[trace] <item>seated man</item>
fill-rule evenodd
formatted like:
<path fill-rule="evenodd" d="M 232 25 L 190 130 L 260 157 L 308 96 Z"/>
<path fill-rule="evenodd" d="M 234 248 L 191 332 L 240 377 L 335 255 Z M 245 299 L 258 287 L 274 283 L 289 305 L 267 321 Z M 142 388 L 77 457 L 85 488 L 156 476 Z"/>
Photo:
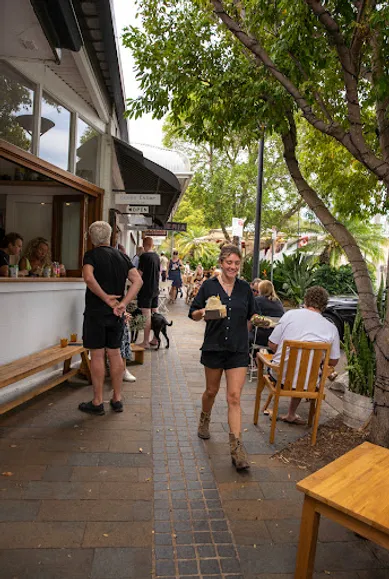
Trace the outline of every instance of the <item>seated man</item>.
<path fill-rule="evenodd" d="M 6 235 L 0 242 L 0 277 L 9 277 L 9 266 L 10 256 L 19 256 L 21 252 L 23 243 L 23 239 L 21 235 L 13 232 Z M 22 275 L 26 272 L 21 272 Z"/>
<path fill-rule="evenodd" d="M 283 343 L 286 340 L 292 340 L 314 342 L 323 342 L 331 344 L 331 348 L 329 365 L 334 366 L 338 363 L 340 355 L 340 343 L 338 331 L 334 325 L 323 317 L 322 314 L 327 305 L 329 295 L 326 290 L 319 286 L 313 286 L 307 290 L 304 299 L 304 308 L 290 310 L 284 314 L 275 328 L 269 337 L 269 348 L 274 351 L 273 361 L 276 365 L 280 363 Z M 286 422 L 297 424 L 306 424 L 296 413 L 296 411 L 301 399 L 297 398 L 291 398 L 288 413 L 280 419 Z"/>

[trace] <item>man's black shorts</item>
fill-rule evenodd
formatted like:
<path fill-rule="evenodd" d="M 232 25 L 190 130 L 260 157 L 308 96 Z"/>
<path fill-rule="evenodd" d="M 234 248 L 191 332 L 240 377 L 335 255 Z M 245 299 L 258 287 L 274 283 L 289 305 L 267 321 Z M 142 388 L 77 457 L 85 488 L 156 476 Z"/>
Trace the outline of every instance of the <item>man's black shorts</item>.
<path fill-rule="evenodd" d="M 235 368 L 247 367 L 249 364 L 249 357 L 248 353 L 244 352 L 214 351 L 202 351 L 201 358 L 201 364 L 208 368 L 215 369 L 220 369 L 227 370 Z"/>
<path fill-rule="evenodd" d="M 158 296 L 154 297 L 140 296 L 138 296 L 137 301 L 138 307 L 142 309 L 157 309 L 158 307 Z"/>
<path fill-rule="evenodd" d="M 83 344 L 86 349 L 99 349 L 104 348 L 115 349 L 120 348 L 123 336 L 124 328 L 124 320 L 113 314 L 102 315 L 98 313 L 94 315 L 84 315 L 83 332 Z"/>

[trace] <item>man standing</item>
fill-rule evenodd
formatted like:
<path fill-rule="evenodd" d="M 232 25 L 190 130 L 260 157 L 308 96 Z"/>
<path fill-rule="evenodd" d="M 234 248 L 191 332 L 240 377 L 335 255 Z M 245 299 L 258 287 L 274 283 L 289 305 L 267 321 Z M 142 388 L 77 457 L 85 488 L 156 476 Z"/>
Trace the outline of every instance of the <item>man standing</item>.
<path fill-rule="evenodd" d="M 143 285 L 138 296 L 138 305 L 142 311 L 142 315 L 146 317 L 146 322 L 144 330 L 144 338 L 141 346 L 148 349 L 152 346 L 159 344 L 155 339 L 150 342 L 151 320 L 151 314 L 157 311 L 158 305 L 160 267 L 160 260 L 158 254 L 153 249 L 153 239 L 150 237 L 145 237 L 143 243 L 144 253 L 140 254 L 138 269 L 143 281 Z"/>
<path fill-rule="evenodd" d="M 120 348 L 124 327 L 123 315 L 129 302 L 135 297 L 142 286 L 142 279 L 129 258 L 109 245 L 112 231 L 111 225 L 103 221 L 98 221 L 91 224 L 89 232 L 94 249 L 85 252 L 83 266 L 83 277 L 87 287 L 85 299 L 85 305 L 83 331 L 83 341 L 85 348 L 91 350 L 91 372 L 94 396 L 92 401 L 79 404 L 79 410 L 91 414 L 104 415 L 103 392 L 103 387 L 105 375 L 105 349 L 108 354 L 113 391 L 113 396 L 109 403 L 114 412 L 122 412 L 121 391 L 123 376 L 123 363 L 120 352 Z M 131 286 L 124 298 L 125 287 L 127 279 L 131 282 Z"/>
<path fill-rule="evenodd" d="M 144 251 L 144 248 L 141 246 L 137 246 L 136 251 L 136 253 L 132 260 L 134 267 L 138 268 L 139 264 L 139 260 Z"/>
<path fill-rule="evenodd" d="M 167 276 L 169 261 L 164 252 L 161 252 L 160 262 L 161 266 L 161 281 L 164 282 L 167 280 Z"/>
<path fill-rule="evenodd" d="M 268 345 L 275 353 L 273 357 L 272 362 L 279 365 L 281 358 L 282 348 L 284 340 L 291 340 L 311 342 L 323 342 L 331 344 L 331 348 L 329 366 L 333 367 L 338 363 L 340 356 L 340 342 L 338 330 L 334 325 L 322 316 L 322 313 L 325 309 L 327 305 L 329 296 L 326 290 L 320 286 L 313 286 L 306 291 L 304 298 L 304 308 L 290 310 L 284 314 L 269 337 Z M 295 413 L 302 399 L 298 398 L 291 398 L 288 413 L 280 418 L 282 421 L 295 424 L 305 424 L 305 421 Z"/>

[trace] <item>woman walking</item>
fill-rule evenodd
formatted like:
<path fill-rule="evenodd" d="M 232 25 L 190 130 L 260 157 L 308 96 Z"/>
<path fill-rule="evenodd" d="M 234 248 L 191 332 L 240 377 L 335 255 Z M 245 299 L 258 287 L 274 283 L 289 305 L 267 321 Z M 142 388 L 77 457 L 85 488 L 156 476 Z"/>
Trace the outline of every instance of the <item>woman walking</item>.
<path fill-rule="evenodd" d="M 176 300 L 178 291 L 182 286 L 182 282 L 181 271 L 182 263 L 178 255 L 178 251 L 174 250 L 171 259 L 169 263 L 169 270 L 168 279 L 172 281 L 172 286 L 170 292 L 170 300 L 173 304 Z"/>
<path fill-rule="evenodd" d="M 219 389 L 222 375 L 225 371 L 227 387 L 228 421 L 230 430 L 229 439 L 230 443 L 231 459 L 237 470 L 249 469 L 249 465 L 246 451 L 243 445 L 241 435 L 241 412 L 240 401 L 241 393 L 246 377 L 247 367 L 249 362 L 248 349 L 248 333 L 247 322 L 255 312 L 254 299 L 253 294 L 248 283 L 237 278 L 240 269 L 241 255 L 239 248 L 233 245 L 225 245 L 221 250 L 219 261 L 221 272 L 221 276 L 211 278 L 203 283 L 190 308 L 189 317 L 195 321 L 199 321 L 204 318 L 206 302 L 212 296 L 219 296 L 221 302 L 226 308 L 227 315 L 223 318 L 207 321 L 202 349 L 201 362 L 205 368 L 206 389 L 202 398 L 202 410 L 198 430 L 198 437 L 205 439 L 210 438 L 209 428 L 212 408 Z"/>

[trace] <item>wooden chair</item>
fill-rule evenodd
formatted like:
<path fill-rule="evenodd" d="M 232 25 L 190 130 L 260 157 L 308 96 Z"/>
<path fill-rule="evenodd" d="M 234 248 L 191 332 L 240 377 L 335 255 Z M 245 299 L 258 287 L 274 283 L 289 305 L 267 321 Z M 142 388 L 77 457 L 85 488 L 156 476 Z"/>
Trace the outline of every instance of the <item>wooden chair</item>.
<path fill-rule="evenodd" d="M 269 390 L 269 395 L 263 410 L 267 409 L 274 396 L 274 403 L 270 436 L 270 443 L 274 442 L 276 424 L 280 397 L 310 399 L 310 408 L 308 422 L 308 426 L 313 426 L 311 441 L 312 445 L 315 445 L 322 401 L 324 397 L 324 386 L 329 370 L 329 364 L 331 344 L 286 340 L 283 344 L 281 358 L 279 366 L 272 363 L 272 355 L 259 353 L 257 355 L 258 374 L 254 416 L 254 424 L 257 425 L 260 406 L 261 394 L 266 385 Z M 278 381 L 274 382 L 264 371 L 264 367 L 273 369 Z M 290 356 L 285 360 L 287 352 Z"/>

